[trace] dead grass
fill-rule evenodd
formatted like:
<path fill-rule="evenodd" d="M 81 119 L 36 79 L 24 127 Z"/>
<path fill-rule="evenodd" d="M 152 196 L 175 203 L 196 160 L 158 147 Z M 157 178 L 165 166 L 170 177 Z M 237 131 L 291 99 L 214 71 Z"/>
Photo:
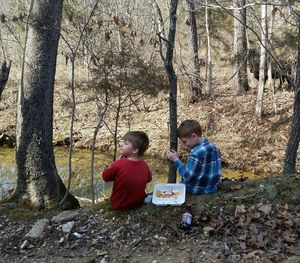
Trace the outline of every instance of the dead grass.
<path fill-rule="evenodd" d="M 256 174 L 280 174 L 282 170 L 286 144 L 289 136 L 289 127 L 291 118 L 293 101 L 293 91 L 277 91 L 274 99 L 269 91 L 265 92 L 263 111 L 264 117 L 262 122 L 258 122 L 255 116 L 256 88 L 256 82 L 251 79 L 250 84 L 252 88 L 248 94 L 236 96 L 232 80 L 225 84 L 230 76 L 230 65 L 224 65 L 219 66 L 220 71 L 216 71 L 214 91 L 214 97 L 195 104 L 188 104 L 188 94 L 183 78 L 179 78 L 178 109 L 178 123 L 188 118 L 193 118 L 199 120 L 203 128 L 204 136 L 209 138 L 219 147 L 224 161 L 232 169 L 246 169 Z M 165 159 L 165 153 L 169 146 L 169 137 L 168 124 L 169 120 L 168 105 L 168 94 L 161 93 L 157 98 L 146 97 L 135 106 L 122 110 L 118 130 L 120 136 L 129 129 L 129 122 L 131 130 L 138 129 L 146 131 L 150 138 L 150 147 L 148 154 Z M 76 67 L 76 99 L 77 103 L 74 127 L 75 137 L 80 139 L 75 143 L 75 147 L 90 148 L 93 132 L 97 122 L 96 111 L 96 105 L 93 101 L 93 94 L 85 90 L 79 89 L 88 78 L 85 69 Z M 67 84 L 70 80 L 70 65 L 64 65 L 64 58 L 60 57 L 58 61 L 54 103 L 54 139 L 66 138 L 69 134 L 70 106 L 70 91 Z M 3 94 L 0 112 L 0 131 L 11 135 L 15 134 L 16 101 L 18 84 L 17 79 L 10 79 L 7 87 Z M 112 151 L 113 147 L 112 136 L 108 128 L 104 126 L 100 131 L 97 140 L 96 147 L 100 150 Z M 111 107 L 107 113 L 106 122 L 109 128 L 113 128 L 115 116 L 115 108 Z M 274 100 L 276 101 L 277 112 L 275 115 Z M 11 76 L 17 76 L 16 72 Z M 249 80 L 253 76 L 249 75 Z"/>

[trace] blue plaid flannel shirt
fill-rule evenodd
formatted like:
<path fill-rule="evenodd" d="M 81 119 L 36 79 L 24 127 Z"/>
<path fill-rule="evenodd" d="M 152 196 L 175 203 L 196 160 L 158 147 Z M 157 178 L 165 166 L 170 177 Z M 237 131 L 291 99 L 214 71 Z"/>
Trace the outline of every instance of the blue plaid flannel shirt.
<path fill-rule="evenodd" d="M 193 194 L 202 194 L 215 192 L 220 181 L 221 177 L 221 156 L 219 151 L 216 146 L 207 139 L 202 139 L 191 151 L 189 157 L 185 166 L 184 166 L 180 160 L 174 162 L 175 167 L 181 177 L 181 182 L 186 185 L 186 191 Z"/>

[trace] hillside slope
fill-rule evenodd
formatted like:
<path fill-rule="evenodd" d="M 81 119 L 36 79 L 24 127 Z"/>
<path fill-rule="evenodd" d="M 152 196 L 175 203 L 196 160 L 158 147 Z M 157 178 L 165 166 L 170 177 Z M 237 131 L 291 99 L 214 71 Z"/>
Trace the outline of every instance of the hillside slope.
<path fill-rule="evenodd" d="M 178 108 L 178 122 L 188 118 L 193 118 L 199 120 L 203 128 L 204 135 L 213 141 L 221 151 L 223 160 L 229 167 L 239 169 L 250 169 L 256 173 L 281 173 L 288 137 L 293 105 L 293 91 L 276 91 L 274 99 L 270 91 L 265 92 L 263 112 L 264 117 L 262 122 L 258 122 L 255 116 L 256 88 L 257 83 L 253 80 L 252 88 L 248 94 L 236 96 L 232 83 L 214 86 L 214 97 L 195 104 L 188 104 L 186 91 L 182 90 L 179 81 Z M 169 116 L 168 107 L 168 94 L 162 93 L 154 98 L 144 97 L 130 107 L 124 108 L 121 112 L 118 130 L 119 137 L 129 129 L 133 130 L 138 129 L 146 131 L 150 138 L 150 147 L 148 153 L 165 159 L 165 152 L 169 148 L 168 135 L 168 120 Z M 75 147 L 90 147 L 95 126 L 97 122 L 97 112 L 93 93 L 85 89 L 78 90 L 78 86 L 83 87 L 87 85 L 83 82 L 78 82 L 75 93 L 76 97 L 76 109 L 74 131 L 76 139 Z M 67 85 L 67 75 L 62 68 L 58 73 L 55 90 L 54 115 L 54 140 L 61 140 L 69 136 L 70 108 L 70 90 Z M 4 93 L 0 106 L 0 132 L 14 136 L 15 132 L 17 91 L 19 84 L 16 78 L 11 78 Z M 111 104 L 105 118 L 106 126 L 102 127 L 97 138 L 97 149 L 101 151 L 112 151 L 113 147 L 112 135 L 108 128 L 113 129 L 115 120 L 115 107 Z M 83 76 L 81 71 L 77 76 Z M 276 104 L 276 115 L 274 104 Z"/>

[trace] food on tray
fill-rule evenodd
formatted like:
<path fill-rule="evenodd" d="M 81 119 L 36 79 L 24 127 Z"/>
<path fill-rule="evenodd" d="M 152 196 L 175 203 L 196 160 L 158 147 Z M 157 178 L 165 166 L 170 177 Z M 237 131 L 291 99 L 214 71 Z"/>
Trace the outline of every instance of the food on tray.
<path fill-rule="evenodd" d="M 173 189 L 165 190 L 159 190 L 159 188 L 156 192 L 156 196 L 160 198 L 175 198 L 179 196 L 180 195 L 180 191 L 173 191 Z"/>
<path fill-rule="evenodd" d="M 184 184 L 168 183 L 164 183 L 166 184 L 154 184 L 152 203 L 158 206 L 165 206 L 169 205 L 174 206 L 178 206 L 182 205 L 185 201 L 186 193 L 186 188 Z"/>

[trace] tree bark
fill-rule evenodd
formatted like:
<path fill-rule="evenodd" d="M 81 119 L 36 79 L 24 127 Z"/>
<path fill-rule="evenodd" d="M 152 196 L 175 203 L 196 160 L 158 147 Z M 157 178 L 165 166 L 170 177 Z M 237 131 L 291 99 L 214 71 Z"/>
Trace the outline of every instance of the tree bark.
<path fill-rule="evenodd" d="M 272 60 L 271 56 L 268 56 L 268 75 L 268 79 L 267 86 L 271 92 L 272 93 L 272 97 L 274 109 L 274 113 L 277 114 L 277 107 L 275 93 L 275 81 L 272 77 L 272 70 L 273 72 L 272 64 Z M 272 40 L 273 26 L 274 17 L 277 10 L 277 9 L 278 8 L 274 7 L 271 13 L 269 30 L 268 31 L 268 42 L 269 50 L 273 50 Z"/>
<path fill-rule="evenodd" d="M 246 9 L 245 8 L 241 9 L 234 9 L 234 42 L 235 64 L 235 69 L 236 75 L 235 80 L 238 94 L 244 93 L 249 90 L 248 78 L 247 73 L 247 46 L 246 25 L 247 21 L 246 16 Z M 233 5 L 238 8 L 243 7 L 247 1 L 243 0 L 233 0 Z"/>
<path fill-rule="evenodd" d="M 213 94 L 212 83 L 212 54 L 211 42 L 210 31 L 211 17 L 211 13 L 208 7 L 208 1 L 206 0 L 205 15 L 206 27 L 207 45 L 207 53 L 206 72 L 206 86 L 207 94 L 210 98 Z"/>
<path fill-rule="evenodd" d="M 169 10 L 169 15 L 170 19 L 167 45 L 166 56 L 164 62 L 167 73 L 169 80 L 170 85 L 169 102 L 169 110 L 170 132 L 170 149 L 173 149 L 177 151 L 178 144 L 177 143 L 177 77 L 174 70 L 173 65 L 173 56 L 175 43 L 176 27 L 177 19 L 176 14 L 177 12 L 178 0 L 171 0 Z M 169 162 L 169 170 L 168 183 L 172 183 L 176 182 L 176 170 L 173 163 Z"/>
<path fill-rule="evenodd" d="M 200 77 L 200 68 L 198 52 L 198 44 L 197 23 L 195 14 L 195 10 L 194 1 L 192 0 L 186 0 L 186 2 L 188 13 L 186 24 L 189 30 L 189 38 L 190 46 L 189 44 L 191 64 L 190 80 L 192 93 L 190 101 L 193 103 L 199 101 L 202 97 L 202 83 Z"/>
<path fill-rule="evenodd" d="M 99 96 L 96 93 L 97 103 L 97 124 L 94 131 L 91 148 L 91 192 L 92 204 L 95 204 L 95 198 L 94 179 L 94 159 L 95 151 L 96 139 L 99 131 L 103 125 L 104 121 L 104 116 L 108 108 L 107 93 L 106 94 L 105 99 L 103 102 L 100 98 L 99 100 Z"/>
<path fill-rule="evenodd" d="M 284 167 L 283 171 L 284 175 L 296 174 L 296 166 L 297 154 L 299 146 L 300 138 L 300 82 L 300 17 L 299 15 L 298 22 L 298 49 L 297 68 L 296 79 L 295 90 L 294 103 L 293 114 L 292 118 L 290 134 L 286 149 L 285 156 Z"/>
<path fill-rule="evenodd" d="M 157 2 L 155 1 L 157 0 L 150 0 L 150 2 L 152 5 L 156 15 L 157 20 L 158 34 L 163 38 L 165 38 L 165 32 L 163 19 L 161 10 Z"/>
<path fill-rule="evenodd" d="M 31 206 L 39 208 L 49 208 L 52 204 L 51 200 L 56 199 L 56 204 L 62 192 L 66 190 L 56 171 L 52 141 L 53 137 L 53 99 L 54 83 L 58 42 L 59 40 L 63 0 L 40 0 L 38 1 L 32 1 L 27 24 L 27 36 L 25 40 L 26 44 L 24 51 L 23 65 L 21 83 L 18 98 L 17 121 L 16 135 L 17 139 L 16 152 L 17 174 L 17 185 L 15 193 L 15 198 L 19 201 L 24 201 Z M 73 199 L 75 207 L 79 206 L 78 200 Z"/>
<path fill-rule="evenodd" d="M 267 35 L 267 6 L 264 2 L 261 7 L 261 46 L 259 74 L 258 92 L 256 106 L 256 113 L 258 120 L 261 120 L 262 116 L 262 108 L 264 91 L 266 70 L 266 55 Z"/>
<path fill-rule="evenodd" d="M 11 62 L 10 60 L 8 67 L 6 62 L 5 60 L 2 64 L 1 68 L 0 77 L 0 102 L 1 100 L 2 94 L 6 85 L 7 81 L 8 80 L 11 66 Z"/>

